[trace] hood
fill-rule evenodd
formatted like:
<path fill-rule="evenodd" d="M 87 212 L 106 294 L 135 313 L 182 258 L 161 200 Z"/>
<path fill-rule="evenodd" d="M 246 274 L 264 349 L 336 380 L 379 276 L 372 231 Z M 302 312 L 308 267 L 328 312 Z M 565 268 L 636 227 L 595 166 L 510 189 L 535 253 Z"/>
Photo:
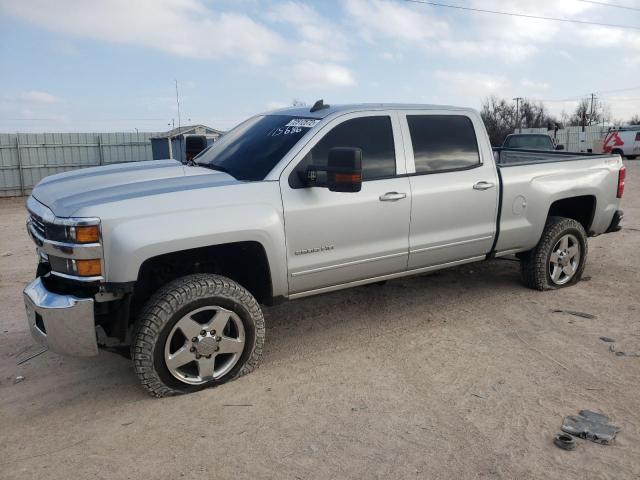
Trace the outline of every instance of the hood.
<path fill-rule="evenodd" d="M 230 175 L 202 167 L 188 167 L 175 160 L 159 160 L 153 161 L 135 162 L 76 170 L 46 177 L 32 190 L 32 196 L 37 200 L 51 209 L 57 217 L 72 217 L 82 208 L 138 197 L 156 195 L 171 192 L 241 183 Z"/>

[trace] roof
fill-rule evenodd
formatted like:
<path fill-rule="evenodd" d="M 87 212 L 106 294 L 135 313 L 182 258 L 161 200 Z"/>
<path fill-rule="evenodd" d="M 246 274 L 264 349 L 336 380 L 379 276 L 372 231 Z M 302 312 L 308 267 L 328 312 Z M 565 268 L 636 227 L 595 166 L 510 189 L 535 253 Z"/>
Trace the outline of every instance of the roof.
<path fill-rule="evenodd" d="M 195 125 L 182 126 L 175 128 L 153 138 L 166 138 L 170 137 L 172 138 L 179 135 L 193 133 L 197 130 L 205 129 L 206 133 L 220 134 L 220 136 L 223 132 L 213 128 L 200 124 Z"/>
<path fill-rule="evenodd" d="M 362 104 L 355 104 L 333 105 L 327 106 L 323 109 L 311 112 L 311 106 L 297 107 L 292 107 L 271 111 L 266 113 L 277 115 L 286 115 L 321 119 L 338 112 L 347 113 L 370 110 L 392 110 L 396 109 L 401 110 L 448 110 L 471 111 L 471 108 L 440 105 L 422 104 L 379 103 L 366 103 Z"/>

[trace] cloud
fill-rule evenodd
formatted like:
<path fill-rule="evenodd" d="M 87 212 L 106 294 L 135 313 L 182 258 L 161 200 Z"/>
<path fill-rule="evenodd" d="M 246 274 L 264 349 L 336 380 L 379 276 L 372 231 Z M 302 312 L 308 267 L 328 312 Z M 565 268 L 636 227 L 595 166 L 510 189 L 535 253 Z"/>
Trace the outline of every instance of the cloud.
<path fill-rule="evenodd" d="M 521 80 L 520 84 L 524 87 L 534 90 L 548 90 L 552 87 L 549 83 L 545 82 L 536 82 L 525 78 Z"/>
<path fill-rule="evenodd" d="M 329 88 L 354 86 L 356 82 L 354 77 L 350 70 L 345 67 L 331 63 L 320 63 L 312 61 L 304 61 L 294 66 L 291 73 L 291 77 L 287 82 L 289 86 L 302 89 L 321 88 Z"/>
<path fill-rule="evenodd" d="M 369 41 L 374 41 L 379 38 L 395 40 L 403 42 L 418 42 L 436 38 L 447 33 L 449 29 L 448 23 L 414 7 L 395 2 L 380 0 L 347 0 L 345 8 L 352 21 L 357 25 L 363 38 Z"/>
<path fill-rule="evenodd" d="M 506 96 L 510 96 L 511 86 L 511 82 L 505 75 L 495 75 L 478 72 L 438 70 L 432 75 L 437 81 L 442 91 L 446 91 L 450 98 L 456 98 L 455 104 L 465 105 L 478 106 L 483 98 L 491 95 Z"/>
<path fill-rule="evenodd" d="M 505 44 L 501 42 L 493 41 L 449 40 L 441 40 L 434 48 L 435 51 L 443 51 L 452 57 L 463 58 L 483 57 L 500 58 L 509 62 L 516 62 L 525 60 L 538 52 L 538 48 L 534 45 L 516 44 Z"/>
<path fill-rule="evenodd" d="M 291 47 L 287 49 L 288 54 L 302 56 L 308 59 L 338 61 L 345 60 L 348 56 L 349 41 L 338 26 L 324 18 L 310 5 L 294 1 L 288 1 L 276 5 L 268 12 L 267 17 L 271 22 L 286 24 L 294 27 L 298 37 L 292 42 Z"/>
<path fill-rule="evenodd" d="M 29 91 L 24 91 L 17 94 L 17 98 L 25 102 L 34 103 L 47 104 L 56 103 L 61 100 L 56 96 L 44 91 L 31 90 Z"/>
<path fill-rule="evenodd" d="M 276 33 L 245 15 L 233 13 L 217 13 L 209 9 L 199 0 L 107 0 L 96 2 L 81 0 L 61 0 L 54 2 L 46 0 L 29 0 L 13 1 L 1 0 L 0 9 L 50 30 L 70 35 L 115 43 L 141 46 L 180 56 L 203 58 L 214 58 L 228 56 L 243 58 L 254 64 L 262 65 L 285 44 L 283 39 Z"/>

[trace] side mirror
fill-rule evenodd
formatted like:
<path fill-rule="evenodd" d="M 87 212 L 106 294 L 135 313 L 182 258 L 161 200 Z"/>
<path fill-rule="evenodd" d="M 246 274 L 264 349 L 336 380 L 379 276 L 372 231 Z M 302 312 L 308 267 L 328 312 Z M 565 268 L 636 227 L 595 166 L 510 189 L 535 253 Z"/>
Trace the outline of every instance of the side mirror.
<path fill-rule="evenodd" d="M 327 185 L 330 191 L 341 192 L 357 192 L 361 190 L 362 178 L 362 150 L 358 148 L 349 148 L 337 147 L 329 150 L 328 154 L 327 175 Z"/>
<path fill-rule="evenodd" d="M 311 186 L 324 187 L 335 192 L 357 192 L 361 190 L 362 178 L 362 150 L 358 148 L 336 147 L 329 150 L 328 156 L 327 166 L 310 165 L 306 171 L 306 183 Z M 326 172 L 326 180 L 322 180 L 318 178 L 318 172 Z"/>
<path fill-rule="evenodd" d="M 556 144 L 555 150 L 562 150 L 566 149 L 564 147 L 564 145 L 558 144 L 557 146 Z"/>

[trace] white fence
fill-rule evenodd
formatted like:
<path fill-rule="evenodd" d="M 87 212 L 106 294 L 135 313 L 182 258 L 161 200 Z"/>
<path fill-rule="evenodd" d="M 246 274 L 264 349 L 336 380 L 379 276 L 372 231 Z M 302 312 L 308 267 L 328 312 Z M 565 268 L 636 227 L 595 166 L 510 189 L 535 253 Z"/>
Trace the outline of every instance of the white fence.
<path fill-rule="evenodd" d="M 610 127 L 598 126 L 588 126 L 584 127 L 584 133 L 581 126 L 572 126 L 557 131 L 556 143 L 563 145 L 566 151 L 573 152 L 586 152 L 590 150 L 595 153 L 601 153 L 604 139 Z M 516 129 L 514 133 L 547 133 L 553 137 L 556 135 L 553 130 L 548 130 L 545 128 L 524 128 L 522 129 Z"/>
<path fill-rule="evenodd" d="M 9 134 L 0 134 L 0 197 L 26 195 L 43 178 L 49 175 L 75 169 L 108 164 L 152 159 L 150 138 L 159 134 L 150 132 L 130 133 L 49 133 L 29 134 L 25 133 Z"/>

